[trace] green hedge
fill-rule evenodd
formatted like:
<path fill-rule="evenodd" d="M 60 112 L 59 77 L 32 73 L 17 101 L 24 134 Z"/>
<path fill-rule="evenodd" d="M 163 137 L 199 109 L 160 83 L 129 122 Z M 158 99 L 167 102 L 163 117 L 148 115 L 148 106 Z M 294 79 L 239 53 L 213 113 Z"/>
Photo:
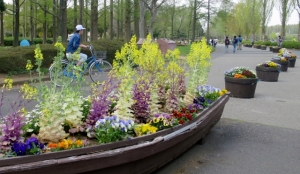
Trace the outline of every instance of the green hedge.
<path fill-rule="evenodd" d="M 290 41 L 285 41 L 282 43 L 282 47 L 285 48 L 287 48 L 300 49 L 300 42 Z"/>
<path fill-rule="evenodd" d="M 15 71 L 19 72 L 20 70 L 24 70 L 27 62 L 27 60 L 31 60 L 32 64 L 33 63 L 35 62 L 34 57 L 34 53 L 35 45 L 31 45 L 33 46 L 25 47 L 17 47 L 1 48 L 0 61 L 0 73 L 7 73 Z M 111 63 L 112 63 L 115 56 L 116 50 L 120 50 L 121 48 L 124 44 L 124 42 L 117 40 L 109 40 L 101 39 L 101 40 L 93 42 L 92 43 L 96 51 L 107 51 L 107 59 L 105 59 Z M 47 68 L 49 68 L 53 60 L 57 53 L 57 51 L 53 44 L 44 44 L 46 45 L 41 44 L 40 46 L 43 54 L 44 59 L 43 62 L 42 67 Z M 91 55 L 90 51 L 86 49 L 82 49 L 81 53 L 85 53 L 89 56 L 92 56 Z M 89 43 L 84 43 L 87 44 L 91 44 Z M 66 48 L 66 43 L 65 46 Z"/>
<path fill-rule="evenodd" d="M 5 37 L 4 40 L 4 45 L 7 46 L 13 46 L 13 39 L 15 38 L 11 37 Z M 33 43 L 31 44 L 42 44 L 43 42 L 42 38 L 35 38 L 34 40 L 33 38 Z M 47 38 L 46 41 L 48 44 L 52 44 L 53 43 L 53 39 L 51 38 Z M 28 40 L 29 42 L 30 40 L 30 38 L 19 38 L 19 42 L 18 45 L 20 45 L 20 42 L 24 39 Z"/>

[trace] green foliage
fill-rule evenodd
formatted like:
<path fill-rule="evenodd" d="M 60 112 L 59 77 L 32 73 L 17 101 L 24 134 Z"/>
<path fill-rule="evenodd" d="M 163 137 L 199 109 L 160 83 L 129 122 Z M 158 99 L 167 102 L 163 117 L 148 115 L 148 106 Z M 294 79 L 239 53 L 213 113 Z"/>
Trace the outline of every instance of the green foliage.
<path fill-rule="evenodd" d="M 85 121 L 89 113 L 91 105 L 91 102 L 88 100 L 84 100 L 84 101 L 82 105 L 82 112 L 83 116 L 82 121 Z"/>
<path fill-rule="evenodd" d="M 5 37 L 4 40 L 4 45 L 7 46 L 13 46 L 13 39 L 15 38 L 11 37 Z M 43 43 L 43 39 L 41 38 L 34 38 L 31 44 L 32 45 L 37 44 L 41 44 Z M 53 39 L 51 38 L 47 38 L 46 41 L 46 43 L 51 44 L 53 43 Z M 29 41 L 30 41 L 30 38 L 19 38 L 19 43 L 24 39 L 25 39 Z"/>
<path fill-rule="evenodd" d="M 285 41 L 282 43 L 282 47 L 287 48 L 289 48 L 300 49 L 300 42 L 290 41 Z"/>
<path fill-rule="evenodd" d="M 97 139 L 100 143 L 107 143 L 119 141 L 123 139 L 125 137 L 126 133 L 120 129 L 113 128 L 108 121 L 104 125 L 100 126 L 95 129 L 95 135 Z"/>
<path fill-rule="evenodd" d="M 35 46 L 30 46 L 28 47 L 13 47 L 5 48 L 1 49 L 0 60 L 1 64 L 0 65 L 0 73 L 7 73 L 11 72 L 11 74 L 21 73 L 21 72 L 25 71 L 25 67 L 28 59 L 32 62 L 35 62 L 34 57 L 34 52 Z M 106 60 L 112 63 L 115 56 L 115 54 L 116 50 L 120 50 L 120 49 L 124 43 L 124 42 L 117 40 L 110 40 L 100 39 L 102 40 L 92 42 L 93 45 L 97 51 L 107 51 L 107 58 Z M 54 46 L 53 44 L 47 44 L 43 45 L 44 44 L 40 45 L 44 58 L 42 66 L 42 71 L 47 71 L 47 70 L 53 62 L 53 58 L 57 55 L 57 50 Z M 82 52 L 85 53 L 89 56 L 91 56 L 90 50 L 86 49 L 82 49 L 81 53 Z M 65 48 L 68 44 L 64 44 Z M 86 43 L 84 44 L 88 44 L 90 43 Z M 34 70 L 36 67 L 35 65 Z"/>
<path fill-rule="evenodd" d="M 189 45 L 183 46 L 178 46 L 175 48 L 179 49 L 181 57 L 182 56 L 187 56 L 189 54 L 191 47 L 191 45 L 187 44 Z"/>

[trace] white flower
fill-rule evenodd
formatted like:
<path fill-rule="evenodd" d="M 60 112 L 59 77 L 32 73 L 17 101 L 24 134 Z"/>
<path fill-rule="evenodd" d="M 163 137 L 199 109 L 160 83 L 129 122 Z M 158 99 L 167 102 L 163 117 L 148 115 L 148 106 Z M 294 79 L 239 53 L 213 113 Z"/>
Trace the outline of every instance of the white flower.
<path fill-rule="evenodd" d="M 32 132 L 34 130 L 32 129 L 27 129 L 27 132 Z"/>

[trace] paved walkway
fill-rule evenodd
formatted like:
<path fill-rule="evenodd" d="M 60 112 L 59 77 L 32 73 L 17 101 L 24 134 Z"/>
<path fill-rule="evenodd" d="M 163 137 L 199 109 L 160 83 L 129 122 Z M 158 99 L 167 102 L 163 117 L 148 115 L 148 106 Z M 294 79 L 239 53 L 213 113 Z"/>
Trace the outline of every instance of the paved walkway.
<path fill-rule="evenodd" d="M 288 71 L 280 73 L 278 82 L 258 82 L 254 98 L 248 99 L 230 98 L 225 107 L 221 120 L 211 131 L 207 137 L 205 145 L 195 145 L 182 155 L 164 167 L 155 172 L 155 174 L 223 174 L 296 174 L 300 173 L 300 106 L 300 102 L 299 98 L 300 94 L 300 60 L 298 59 L 294 68 L 288 68 Z M 224 45 L 217 45 L 216 52 L 212 54 L 213 60 L 213 64 L 209 73 L 208 84 L 221 88 L 225 88 L 224 75 L 224 71 L 237 66 L 245 66 L 254 69 L 256 65 L 272 58 L 275 54 L 269 51 L 243 47 L 243 50 L 232 53 L 232 47 L 230 47 L 231 52 L 225 54 Z M 290 50 L 299 57 L 300 57 L 300 51 Z"/>

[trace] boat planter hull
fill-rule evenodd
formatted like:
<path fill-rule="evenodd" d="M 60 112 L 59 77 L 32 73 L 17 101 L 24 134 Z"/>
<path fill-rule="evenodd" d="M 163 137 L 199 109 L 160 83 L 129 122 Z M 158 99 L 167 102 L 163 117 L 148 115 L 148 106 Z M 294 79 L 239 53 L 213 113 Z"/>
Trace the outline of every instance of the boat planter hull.
<path fill-rule="evenodd" d="M 278 68 L 262 67 L 256 67 L 256 72 L 258 79 L 262 80 L 260 81 L 276 82 L 278 81 L 278 77 L 279 77 L 280 70 L 276 69 Z"/>
<path fill-rule="evenodd" d="M 296 58 L 290 58 L 288 62 L 288 67 L 295 67 Z"/>
<path fill-rule="evenodd" d="M 281 70 L 282 72 L 286 72 L 288 69 L 288 65 L 289 61 L 281 61 L 277 60 L 273 60 L 271 61 L 277 63 L 281 65 Z"/>
<path fill-rule="evenodd" d="M 150 173 L 172 160 L 200 140 L 205 138 L 205 136 L 208 132 L 220 119 L 224 108 L 229 98 L 229 95 L 224 95 L 217 100 L 202 112 L 194 119 L 187 123 L 149 135 L 144 136 L 125 141 L 95 146 L 87 147 L 80 149 L 69 150 L 39 155 L 11 158 L 0 160 L 0 173 L 23 173 L 21 174 L 42 173 L 44 174 L 49 173 L 103 173 L 107 174 L 112 173 L 132 174 L 137 173 Z"/>
<path fill-rule="evenodd" d="M 230 92 L 230 96 L 232 97 L 241 98 L 254 98 L 255 91 L 258 78 L 248 78 L 244 79 L 229 77 L 225 76 L 225 88 Z"/>

